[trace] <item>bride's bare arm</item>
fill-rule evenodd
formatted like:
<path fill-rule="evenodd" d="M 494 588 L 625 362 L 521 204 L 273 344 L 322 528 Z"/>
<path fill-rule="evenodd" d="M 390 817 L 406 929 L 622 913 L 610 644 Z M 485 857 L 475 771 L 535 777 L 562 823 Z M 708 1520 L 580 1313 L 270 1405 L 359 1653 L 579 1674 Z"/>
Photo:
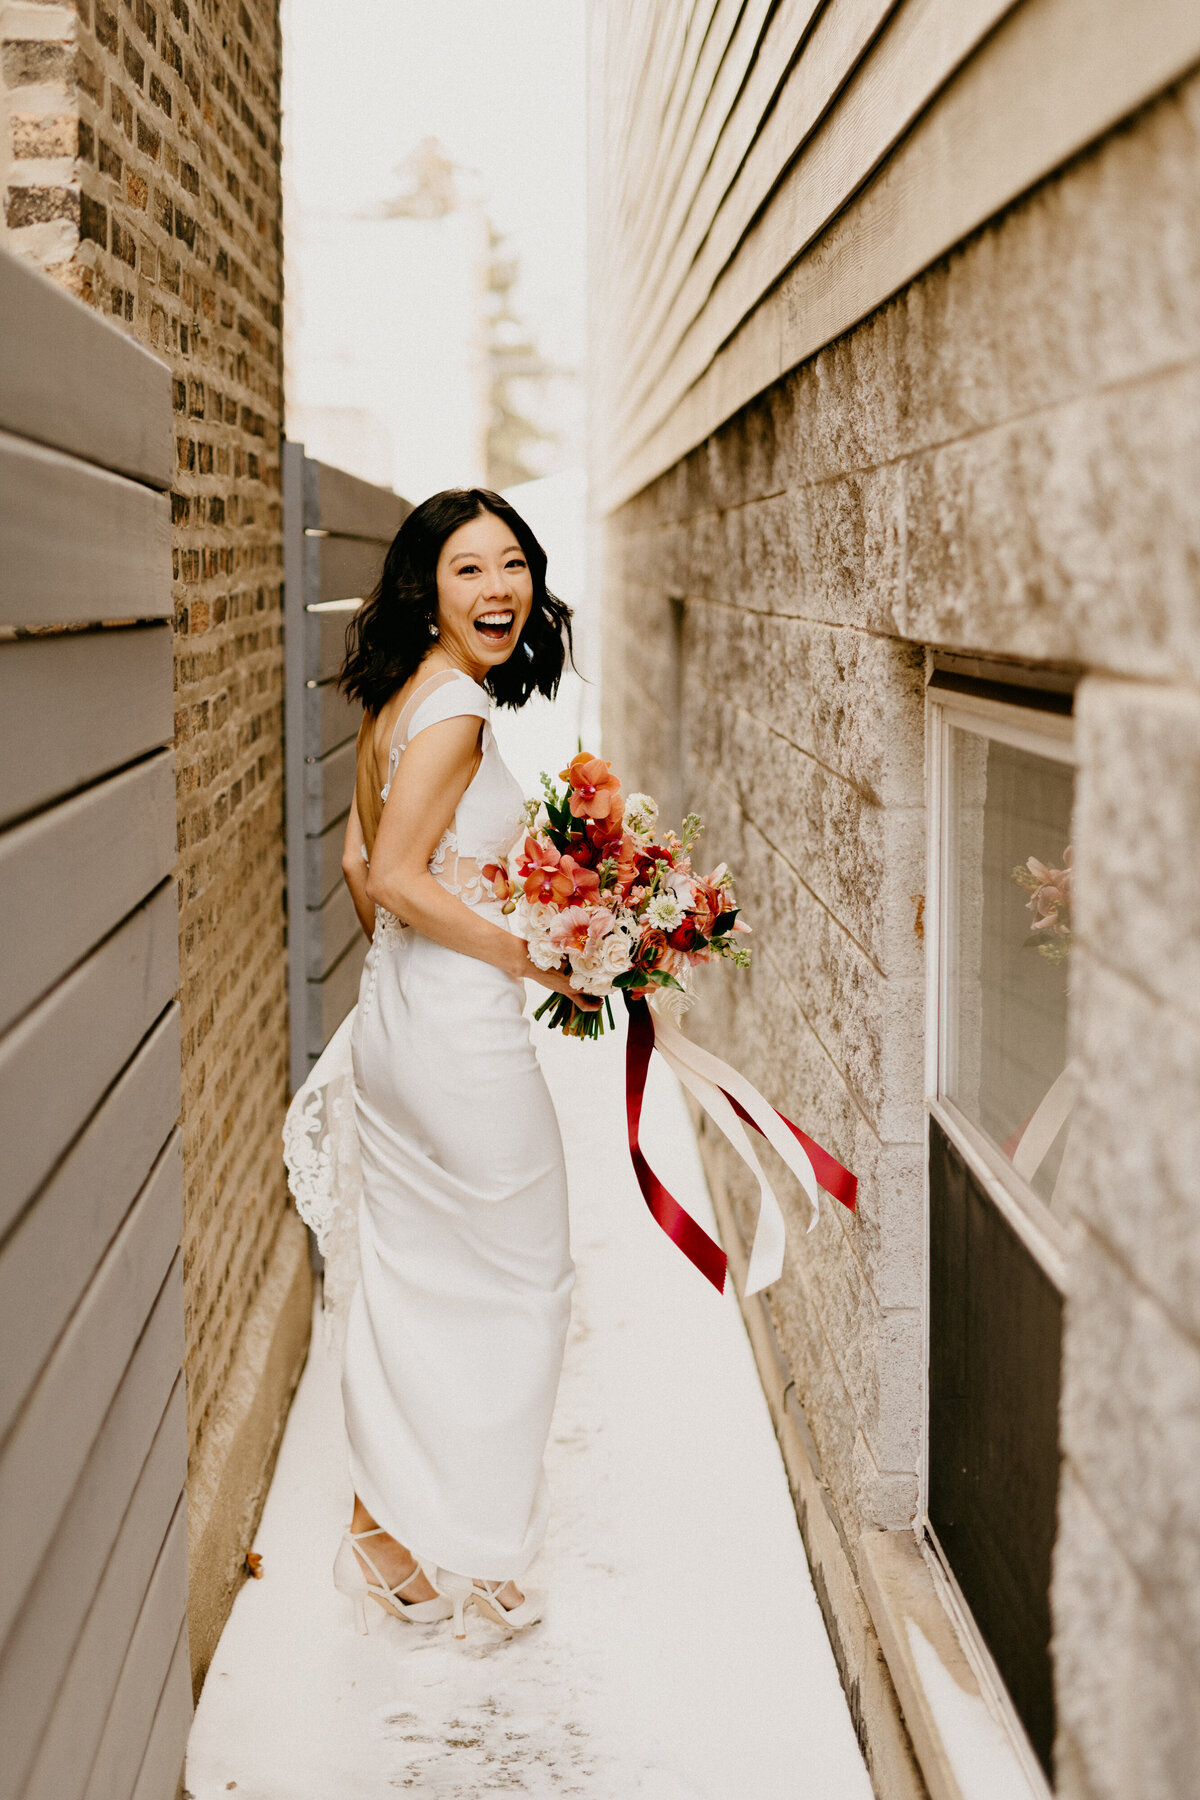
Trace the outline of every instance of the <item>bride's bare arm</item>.
<path fill-rule="evenodd" d="M 352 805 L 346 831 L 341 866 L 360 924 L 368 939 L 374 937 L 375 909 L 367 894 L 367 864 L 363 854 L 364 840 L 355 799 Z"/>
<path fill-rule="evenodd" d="M 588 1010 L 595 1003 L 573 991 L 565 975 L 538 970 L 529 960 L 524 940 L 473 911 L 432 876 L 428 866 L 441 837 L 449 827 L 474 770 L 481 721 L 472 716 L 458 716 L 430 726 L 417 734 L 405 750 L 385 802 L 364 889 L 369 904 L 378 904 L 443 946 L 489 963 L 517 979 L 529 978 L 570 996 Z"/>

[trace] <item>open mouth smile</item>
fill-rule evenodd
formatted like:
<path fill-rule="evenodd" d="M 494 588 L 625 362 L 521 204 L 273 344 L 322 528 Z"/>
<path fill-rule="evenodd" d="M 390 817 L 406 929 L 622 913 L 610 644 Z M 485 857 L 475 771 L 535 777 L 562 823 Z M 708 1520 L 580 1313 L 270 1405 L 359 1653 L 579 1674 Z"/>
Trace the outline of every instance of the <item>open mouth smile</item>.
<path fill-rule="evenodd" d="M 511 633 L 515 617 L 514 609 L 496 609 L 482 615 L 474 621 L 474 630 L 488 642 L 497 645 L 506 643 Z"/>

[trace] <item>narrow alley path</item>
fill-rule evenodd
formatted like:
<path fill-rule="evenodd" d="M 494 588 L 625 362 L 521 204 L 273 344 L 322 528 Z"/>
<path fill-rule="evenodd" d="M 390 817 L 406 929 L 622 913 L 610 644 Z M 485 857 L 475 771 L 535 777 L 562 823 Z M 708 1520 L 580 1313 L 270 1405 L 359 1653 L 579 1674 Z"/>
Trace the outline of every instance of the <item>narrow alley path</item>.
<path fill-rule="evenodd" d="M 571 1335 L 548 1461 L 553 1502 L 552 1527 L 535 1575 L 553 1594 L 546 1621 L 511 1642 L 473 1616 L 466 1650 L 454 1646 L 447 1626 L 416 1627 L 382 1617 L 363 1640 L 330 1582 L 330 1564 L 349 1509 L 337 1379 L 317 1325 L 257 1541 L 264 1575 L 241 1590 L 200 1700 L 185 1783 L 192 1800 L 371 1800 L 400 1791 L 439 1797 L 582 1795 L 607 1800 L 866 1800 L 870 1791 L 811 1584 L 765 1402 L 733 1296 L 719 1299 L 647 1218 L 622 1145 L 621 1044 L 576 1045 L 536 1029 L 562 1122 L 570 1166 L 573 1246 L 579 1270 Z M 668 1184 L 695 1204 L 708 1201 L 683 1102 L 667 1070 L 653 1068 L 643 1143 Z"/>
<path fill-rule="evenodd" d="M 547 1459 L 552 1505 L 549 1536 L 530 1578 L 552 1594 L 545 1621 L 511 1641 L 472 1615 L 466 1649 L 454 1645 L 448 1624 L 421 1628 L 379 1615 L 369 1638 L 358 1637 L 329 1573 L 350 1505 L 337 1370 L 325 1349 L 319 1317 L 256 1542 L 264 1573 L 241 1589 L 201 1696 L 187 1762 L 186 1793 L 197 1800 L 377 1800 L 401 1792 L 442 1800 L 500 1794 L 604 1800 L 870 1800 L 871 1791 L 811 1582 L 773 1430 L 734 1295 L 719 1298 L 648 1218 L 624 1145 L 623 1032 L 584 1046 L 535 1026 L 535 1040 L 559 1113 L 569 1169 L 572 1245 L 578 1273 L 566 1359 Z M 537 702 L 494 721 L 504 756 L 527 793 L 595 734 L 595 693 L 569 674 L 554 705 Z M 711 1233 L 716 1228 L 688 1115 L 673 1075 L 652 1058 L 641 1138 L 653 1166 Z"/>

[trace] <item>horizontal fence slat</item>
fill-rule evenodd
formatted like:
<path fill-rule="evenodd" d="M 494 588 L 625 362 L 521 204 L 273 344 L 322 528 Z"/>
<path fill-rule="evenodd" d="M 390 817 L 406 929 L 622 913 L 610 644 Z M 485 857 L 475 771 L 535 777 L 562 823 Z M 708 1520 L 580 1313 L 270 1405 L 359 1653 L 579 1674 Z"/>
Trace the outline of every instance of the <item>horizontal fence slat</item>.
<path fill-rule="evenodd" d="M 127 629 L 97 630 L 6 641 L 0 647 L 0 823 L 19 817 L 172 740 L 172 632 L 169 623 Z"/>
<path fill-rule="evenodd" d="M 181 1502 L 156 1564 L 121 1667 L 94 1762 L 83 1795 L 83 1800 L 129 1800 L 153 1726 L 165 1666 L 169 1667 L 185 1619 L 187 1600 L 187 1504 Z M 36 1786 L 31 1791 L 29 1800 L 39 1800 Z M 68 1800 L 59 1789 L 55 1800 Z M 48 1789 L 43 1800 L 51 1800 Z"/>
<path fill-rule="evenodd" d="M 0 624 L 17 627 L 172 616 L 169 498 L 138 483 L 11 435 L 0 433 L 0 488 L 6 499 L 0 511 Z"/>
<path fill-rule="evenodd" d="M 332 536 L 317 540 L 318 579 L 317 600 L 322 603 L 351 599 L 365 599 L 379 581 L 387 545 L 374 541 Z"/>
<path fill-rule="evenodd" d="M 87 1290 L 0 1453 L 0 1515 L 5 1521 L 5 1560 L 0 1566 L 0 1639 L 6 1636 L 71 1494 L 180 1243 L 182 1224 L 182 1156 L 179 1132 L 171 1137 Z"/>
<path fill-rule="evenodd" d="M 305 690 L 305 714 L 304 725 L 306 754 L 323 756 L 332 749 L 357 736 L 363 710 L 360 703 L 351 701 L 328 679 L 320 685 Z"/>
<path fill-rule="evenodd" d="M 112 1554 L 118 1538 L 133 1551 L 141 1543 L 153 1555 L 186 1474 L 186 1404 L 180 1367 L 184 1353 L 182 1259 L 177 1255 L 89 1456 L 56 1535 L 0 1657 L 0 1735 L 6 1751 L 0 1762 L 0 1800 L 11 1800 L 23 1791 L 25 1778 L 43 1735 L 46 1721 L 64 1690 L 64 1678 L 108 1566 L 118 1584 L 128 1550 Z M 90 1662 L 85 1650 L 79 1664 L 86 1677 Z"/>
<path fill-rule="evenodd" d="M 4 1232 L 80 1128 L 123 1065 L 173 997 L 178 985 L 177 907 L 174 886 L 167 882 L 108 939 L 0 1040 L 0 1138 L 6 1146 L 0 1165 L 0 1232 Z"/>
<path fill-rule="evenodd" d="M 141 1046 L 53 1176 L 0 1249 L 0 1441 L 5 1433 L 176 1123 L 179 1112 L 180 1011 L 174 1004 Z"/>
<path fill-rule="evenodd" d="M 412 506 L 402 497 L 332 466 L 309 459 L 309 467 L 315 471 L 305 496 L 304 526 L 352 536 L 382 540 L 385 549 Z"/>
<path fill-rule="evenodd" d="M 31 265 L 28 260 L 0 250 L 0 317 L 5 322 L 0 338 L 0 429 L 33 439 L 165 490 L 173 480 L 173 441 L 170 370 L 167 365 Z"/>
<path fill-rule="evenodd" d="M 309 993 L 317 1002 L 310 1009 L 310 1024 L 309 1053 L 318 1055 L 334 1032 L 357 1002 L 361 973 L 367 947 L 364 937 L 360 945 L 353 942 L 343 957 L 320 983 L 308 982 Z"/>
<path fill-rule="evenodd" d="M 349 890 L 343 883 L 335 887 L 323 905 L 310 912 L 309 929 L 306 935 L 309 948 L 307 975 L 309 979 L 322 980 L 356 937 L 363 935 Z"/>
<path fill-rule="evenodd" d="M 346 630 L 353 608 L 335 607 L 329 611 L 309 612 L 306 616 L 309 653 L 306 658 L 307 680 L 322 683 L 335 681 L 345 660 L 346 644 Z M 306 751 L 311 755 L 311 746 L 306 745 Z"/>
<path fill-rule="evenodd" d="M 193 1713 L 188 1631 L 181 1627 L 163 1688 L 159 1697 L 150 1735 L 130 1800 L 170 1800 L 177 1791 Z"/>
<path fill-rule="evenodd" d="M 345 814 L 335 819 L 321 835 L 305 838 L 305 891 L 319 903 L 323 903 L 342 880 L 341 859 L 345 837 L 346 819 Z"/>
<path fill-rule="evenodd" d="M 22 955 L 0 958 L 0 1031 L 26 1009 L 172 871 L 176 853 L 175 790 L 172 754 L 166 750 L 0 835 L 0 915 L 10 944 L 22 946 Z"/>
<path fill-rule="evenodd" d="M 320 760 L 305 764 L 305 829 L 308 836 L 318 836 L 335 820 L 348 812 L 353 798 L 356 763 L 354 742 L 349 742 Z"/>
<path fill-rule="evenodd" d="M 169 1577 L 178 1577 L 175 1562 L 180 1535 L 186 1543 L 186 1505 L 180 1494 L 177 1442 L 181 1427 L 186 1435 L 186 1408 L 180 1383 L 172 1395 L 96 1593 L 94 1603 L 74 1650 L 20 1800 L 80 1800 L 90 1776 L 121 1678 L 125 1658 L 166 1553 Z M 111 1800 L 120 1800 L 119 1790 L 113 1790 Z"/>

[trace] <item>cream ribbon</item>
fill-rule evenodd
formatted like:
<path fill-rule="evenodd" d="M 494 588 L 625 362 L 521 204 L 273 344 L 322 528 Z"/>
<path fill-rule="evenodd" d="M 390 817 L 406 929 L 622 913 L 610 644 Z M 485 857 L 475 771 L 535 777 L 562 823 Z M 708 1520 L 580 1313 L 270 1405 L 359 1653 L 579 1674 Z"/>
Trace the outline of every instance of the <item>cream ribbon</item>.
<path fill-rule="evenodd" d="M 761 1193 L 745 1288 L 747 1298 L 772 1284 L 782 1273 L 786 1238 L 783 1216 L 773 1190 L 751 1144 L 743 1124 L 726 1096 L 732 1096 L 751 1118 L 803 1186 L 813 1211 L 807 1231 L 814 1229 L 819 1215 L 818 1185 L 811 1159 L 766 1099 L 741 1073 L 688 1039 L 651 1008 L 656 1049 L 754 1174 Z"/>

